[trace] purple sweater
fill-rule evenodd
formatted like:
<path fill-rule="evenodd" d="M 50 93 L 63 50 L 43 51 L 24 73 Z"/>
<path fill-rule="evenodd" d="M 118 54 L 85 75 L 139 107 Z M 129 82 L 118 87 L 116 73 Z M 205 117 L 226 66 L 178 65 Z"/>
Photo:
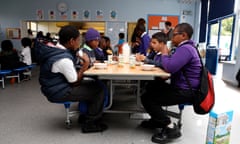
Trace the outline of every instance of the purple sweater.
<path fill-rule="evenodd" d="M 171 73 L 171 83 L 172 85 L 182 89 L 190 89 L 185 77 L 183 74 L 183 68 L 193 89 L 197 89 L 199 85 L 200 74 L 201 70 L 201 64 L 196 48 L 194 47 L 194 43 L 191 39 L 179 45 L 176 49 L 175 53 L 169 56 L 165 55 L 162 56 L 162 65 L 165 71 Z"/>
<path fill-rule="evenodd" d="M 150 38 L 147 33 L 144 33 L 141 38 L 141 44 L 139 46 L 138 51 L 141 55 L 142 54 L 146 56 L 146 52 L 150 45 Z"/>

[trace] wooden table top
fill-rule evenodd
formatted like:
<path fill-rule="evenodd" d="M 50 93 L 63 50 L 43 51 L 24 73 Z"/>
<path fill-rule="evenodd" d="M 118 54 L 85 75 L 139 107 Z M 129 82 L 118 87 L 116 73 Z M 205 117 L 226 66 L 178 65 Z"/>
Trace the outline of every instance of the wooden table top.
<path fill-rule="evenodd" d="M 115 64 L 109 64 L 108 63 L 107 68 L 103 69 L 98 69 L 94 66 L 89 69 L 83 73 L 85 74 L 83 75 L 92 76 L 126 76 L 130 77 L 132 76 L 139 77 L 141 80 L 141 76 L 145 77 L 149 76 L 150 77 L 166 77 L 164 78 L 170 77 L 170 74 L 166 72 L 159 68 L 155 67 L 151 70 L 149 70 L 147 71 L 142 69 L 141 66 L 136 66 L 133 68 L 128 64 L 124 64 L 120 66 L 121 65 Z"/>

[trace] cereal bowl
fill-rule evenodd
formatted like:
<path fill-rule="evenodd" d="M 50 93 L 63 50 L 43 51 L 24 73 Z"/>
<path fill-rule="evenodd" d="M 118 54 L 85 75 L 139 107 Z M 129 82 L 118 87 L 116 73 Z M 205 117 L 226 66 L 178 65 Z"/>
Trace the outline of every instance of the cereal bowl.
<path fill-rule="evenodd" d="M 107 64 L 105 63 L 94 63 L 94 67 L 97 69 L 103 69 L 107 68 Z"/>
<path fill-rule="evenodd" d="M 141 64 L 141 69 L 146 71 L 150 71 L 154 69 L 153 68 L 156 66 L 149 64 L 143 64 L 142 66 Z"/>

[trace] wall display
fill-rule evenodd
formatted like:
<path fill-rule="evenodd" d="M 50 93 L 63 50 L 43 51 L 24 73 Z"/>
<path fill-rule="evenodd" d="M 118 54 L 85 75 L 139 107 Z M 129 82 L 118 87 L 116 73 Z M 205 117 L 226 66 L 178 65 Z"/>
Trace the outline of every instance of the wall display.
<path fill-rule="evenodd" d="M 90 20 L 90 10 L 84 10 L 83 13 L 83 20 Z"/>
<path fill-rule="evenodd" d="M 96 13 L 96 19 L 101 20 L 103 19 L 104 15 L 103 16 L 103 11 L 101 10 L 97 10 Z"/>
<path fill-rule="evenodd" d="M 73 20 L 77 20 L 79 17 L 79 12 L 75 10 L 72 10 L 71 15 L 71 19 Z"/>
<path fill-rule="evenodd" d="M 51 20 L 55 20 L 56 18 L 55 11 L 53 10 L 49 10 L 48 15 L 48 19 Z"/>
<path fill-rule="evenodd" d="M 42 9 L 38 9 L 37 11 L 36 9 L 36 16 L 38 20 L 43 20 L 44 18 L 44 13 Z"/>
<path fill-rule="evenodd" d="M 111 10 L 113 11 L 110 11 L 110 19 L 112 20 L 116 20 L 117 16 L 117 12 L 115 10 Z"/>
<path fill-rule="evenodd" d="M 163 15 L 148 15 L 147 21 L 148 25 L 149 34 L 150 36 L 154 33 L 161 31 L 163 31 L 165 28 L 165 23 L 166 21 L 170 21 L 172 23 L 172 27 L 175 27 L 179 22 L 179 16 Z"/>
<path fill-rule="evenodd" d="M 10 39 L 20 39 L 21 37 L 20 28 L 7 28 L 6 30 L 7 38 Z"/>

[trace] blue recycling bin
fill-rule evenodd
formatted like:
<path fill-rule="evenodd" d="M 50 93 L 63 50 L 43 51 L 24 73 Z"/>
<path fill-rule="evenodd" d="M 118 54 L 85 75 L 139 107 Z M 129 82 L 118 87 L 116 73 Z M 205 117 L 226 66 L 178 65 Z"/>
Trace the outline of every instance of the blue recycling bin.
<path fill-rule="evenodd" d="M 206 60 L 205 65 L 207 69 L 208 69 L 211 74 L 216 75 L 218 62 L 218 48 L 215 47 L 217 46 L 208 46 L 206 50 Z"/>

